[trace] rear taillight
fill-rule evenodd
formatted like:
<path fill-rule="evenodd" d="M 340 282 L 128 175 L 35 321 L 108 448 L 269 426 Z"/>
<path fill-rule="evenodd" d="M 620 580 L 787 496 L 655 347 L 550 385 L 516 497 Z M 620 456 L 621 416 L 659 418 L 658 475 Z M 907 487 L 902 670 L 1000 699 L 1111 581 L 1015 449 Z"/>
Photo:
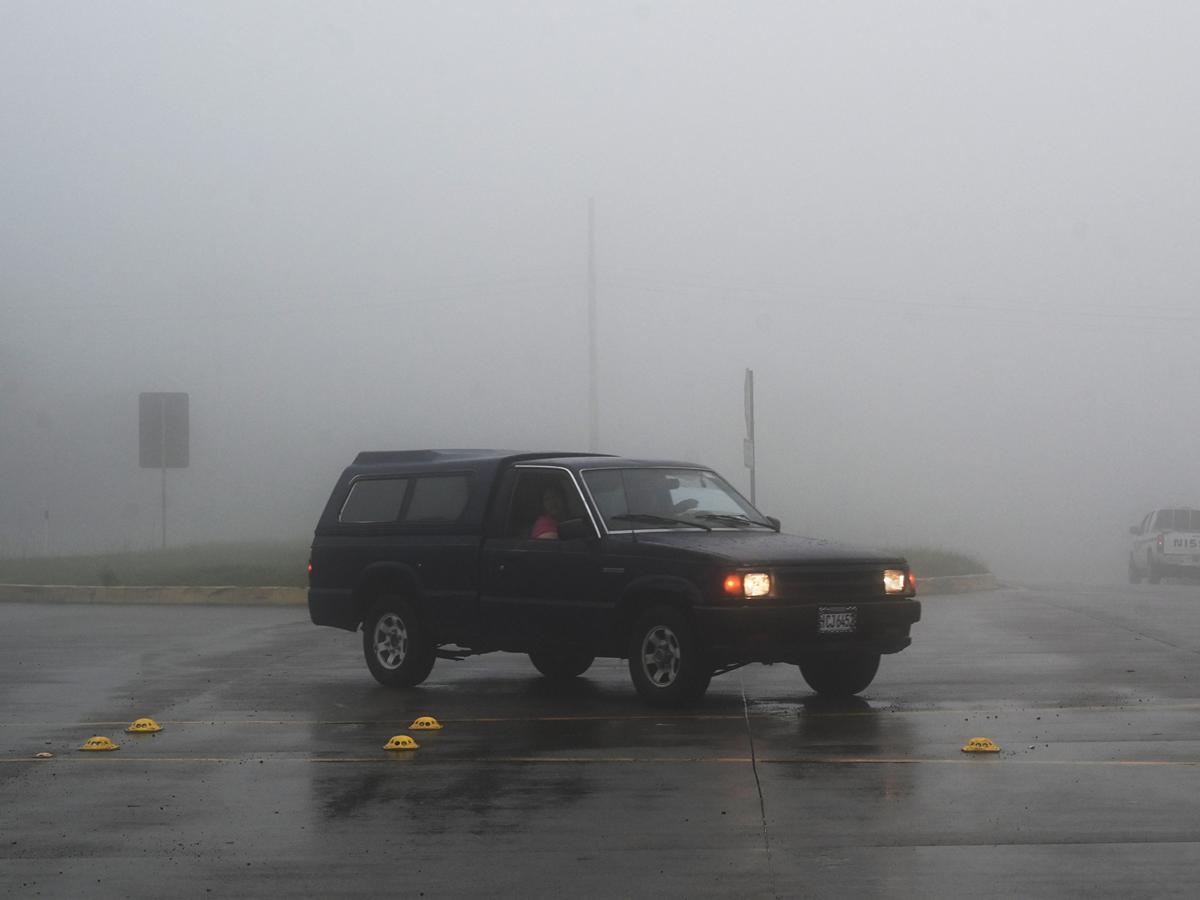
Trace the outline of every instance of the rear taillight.
<path fill-rule="evenodd" d="M 313 570 L 313 566 L 311 560 L 307 563 L 307 575 L 311 578 Z"/>
<path fill-rule="evenodd" d="M 1164 534 L 1159 533 L 1156 540 L 1157 548 L 1161 551 L 1164 547 Z"/>

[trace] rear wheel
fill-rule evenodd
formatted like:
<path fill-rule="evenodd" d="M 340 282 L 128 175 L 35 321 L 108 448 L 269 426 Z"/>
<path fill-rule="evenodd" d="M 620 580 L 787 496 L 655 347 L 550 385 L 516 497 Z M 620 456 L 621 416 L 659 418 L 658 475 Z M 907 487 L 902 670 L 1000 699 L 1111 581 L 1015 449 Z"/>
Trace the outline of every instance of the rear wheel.
<path fill-rule="evenodd" d="M 530 660 L 541 674 L 550 680 L 568 680 L 583 674 L 591 666 L 595 659 L 594 655 L 579 651 L 556 651 L 533 651 L 529 653 Z"/>
<path fill-rule="evenodd" d="M 1128 567 L 1128 575 L 1130 584 L 1139 584 L 1142 579 L 1142 573 L 1136 566 L 1134 558 L 1131 553 L 1129 560 Z"/>
<path fill-rule="evenodd" d="M 827 656 L 815 657 L 799 664 L 801 674 L 810 687 L 820 695 L 831 697 L 847 697 L 865 690 L 875 678 L 880 662 L 880 655 L 876 653 L 841 656 Z"/>
<path fill-rule="evenodd" d="M 407 687 L 419 684 L 427 678 L 435 662 L 435 647 L 413 606 L 407 600 L 389 595 L 377 601 L 368 612 L 363 623 L 363 647 L 368 668 L 377 681 L 388 687 Z"/>
<path fill-rule="evenodd" d="M 1152 554 L 1147 554 L 1147 566 L 1146 573 L 1147 581 L 1151 584 L 1158 584 L 1161 580 L 1161 573 L 1157 570 Z"/>
<path fill-rule="evenodd" d="M 685 614 L 676 608 L 664 605 L 650 608 L 636 620 L 628 646 L 629 670 L 635 687 L 644 700 L 654 705 L 667 706 L 683 704 L 697 699 L 705 693 L 712 676 L 712 667 L 708 656 Z"/>

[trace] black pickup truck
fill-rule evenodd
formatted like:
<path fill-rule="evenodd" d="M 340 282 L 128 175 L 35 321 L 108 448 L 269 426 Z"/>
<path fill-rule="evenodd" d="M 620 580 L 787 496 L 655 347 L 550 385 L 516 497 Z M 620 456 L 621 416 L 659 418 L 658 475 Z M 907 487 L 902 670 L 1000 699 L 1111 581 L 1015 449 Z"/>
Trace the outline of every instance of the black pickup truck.
<path fill-rule="evenodd" d="M 811 688 L 823 695 L 846 696 L 865 690 L 877 672 L 881 655 L 899 652 L 910 644 L 910 626 L 921 618 L 912 575 L 904 558 L 781 533 L 778 520 L 763 515 L 714 471 L 696 464 L 576 453 L 481 450 L 362 452 L 339 478 L 315 530 L 309 569 L 309 608 L 313 623 L 362 631 L 366 663 L 376 679 L 387 686 L 414 686 L 428 677 L 436 660 L 496 651 L 525 652 L 543 676 L 562 680 L 583 674 L 597 657 L 625 658 L 637 690 L 648 702 L 670 706 L 702 696 L 713 676 L 752 663 L 795 663 Z"/>

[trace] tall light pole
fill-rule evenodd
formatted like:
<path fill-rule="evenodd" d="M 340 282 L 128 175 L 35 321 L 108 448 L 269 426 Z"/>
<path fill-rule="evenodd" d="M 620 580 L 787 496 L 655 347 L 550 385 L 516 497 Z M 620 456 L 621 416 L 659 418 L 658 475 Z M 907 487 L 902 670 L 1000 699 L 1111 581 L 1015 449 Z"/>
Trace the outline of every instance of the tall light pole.
<path fill-rule="evenodd" d="M 744 440 L 744 461 L 750 475 L 750 498 L 752 505 L 756 505 L 756 467 L 754 405 L 754 377 L 752 369 L 748 368 L 745 370 L 744 389 L 744 405 L 746 425 L 746 436 Z"/>
<path fill-rule="evenodd" d="M 599 452 L 598 385 L 597 371 L 598 365 L 597 321 L 595 246 L 595 207 L 594 198 L 588 198 L 588 256 L 587 271 L 588 293 L 588 344 L 589 378 L 589 450 Z"/>

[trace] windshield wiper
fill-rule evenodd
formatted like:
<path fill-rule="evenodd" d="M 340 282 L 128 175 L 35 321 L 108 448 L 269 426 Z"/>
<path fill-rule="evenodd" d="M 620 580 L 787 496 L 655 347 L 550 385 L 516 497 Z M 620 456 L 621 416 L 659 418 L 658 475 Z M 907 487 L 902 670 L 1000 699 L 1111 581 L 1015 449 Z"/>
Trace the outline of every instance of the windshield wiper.
<path fill-rule="evenodd" d="M 628 521 L 655 524 L 679 524 L 712 532 L 712 528 L 701 523 L 679 518 L 646 513 L 630 513 L 628 514 L 620 514 L 608 517 L 615 521 Z"/>
<path fill-rule="evenodd" d="M 743 514 L 700 513 L 695 516 L 702 519 L 713 520 L 738 525 L 752 525 L 774 529 L 769 523 L 759 522 L 751 519 Z"/>

